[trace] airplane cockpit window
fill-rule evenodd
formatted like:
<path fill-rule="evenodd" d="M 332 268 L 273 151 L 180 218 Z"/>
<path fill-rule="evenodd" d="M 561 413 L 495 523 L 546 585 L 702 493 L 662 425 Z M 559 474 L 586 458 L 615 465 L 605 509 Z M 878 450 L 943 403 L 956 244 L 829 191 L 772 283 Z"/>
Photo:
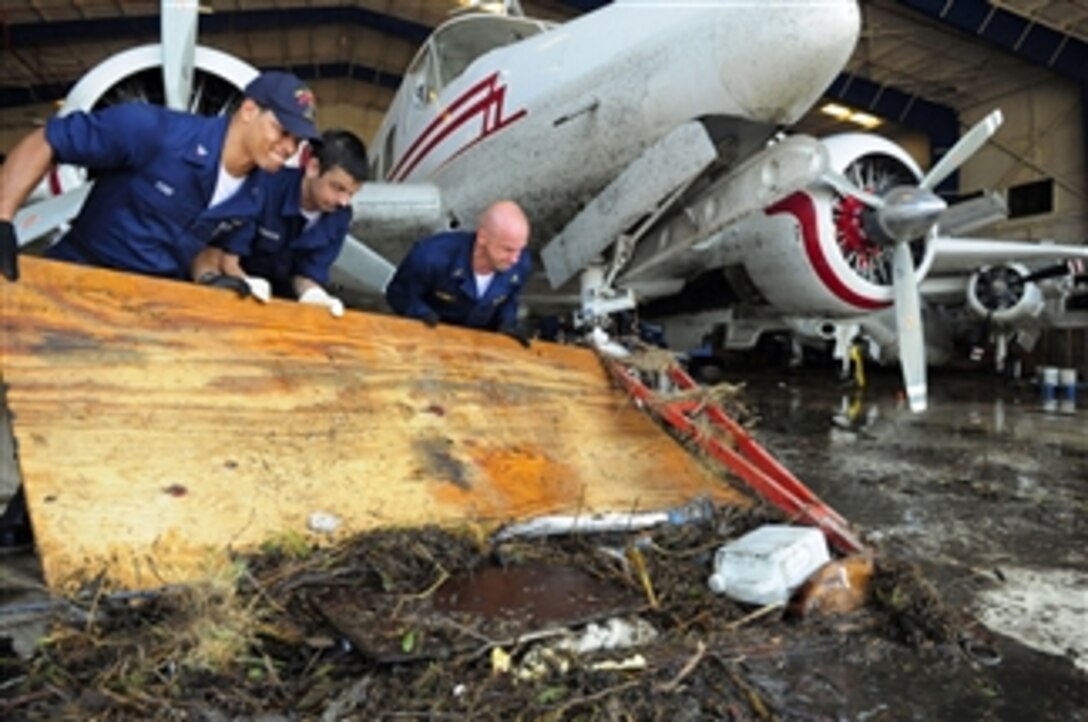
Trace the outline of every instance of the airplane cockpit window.
<path fill-rule="evenodd" d="M 434 101 L 437 97 L 439 86 L 433 59 L 434 51 L 433 46 L 429 41 L 420 51 L 407 71 L 406 76 L 412 86 L 412 94 L 415 101 L 423 106 Z"/>
<path fill-rule="evenodd" d="M 382 157 L 375 155 L 372 159 L 369 165 L 369 178 L 372 180 L 379 181 L 384 180 L 384 165 L 381 161 Z"/>
<path fill-rule="evenodd" d="M 385 172 L 394 166 L 394 158 L 393 156 L 395 148 L 396 125 L 391 125 L 385 138 L 381 160 L 380 173 L 376 180 L 386 180 Z"/>
<path fill-rule="evenodd" d="M 456 19 L 439 28 L 432 39 L 439 88 L 443 87 L 461 74 L 477 58 L 493 49 L 511 44 L 537 34 L 552 26 L 548 23 L 519 17 L 484 15 L 475 15 Z"/>

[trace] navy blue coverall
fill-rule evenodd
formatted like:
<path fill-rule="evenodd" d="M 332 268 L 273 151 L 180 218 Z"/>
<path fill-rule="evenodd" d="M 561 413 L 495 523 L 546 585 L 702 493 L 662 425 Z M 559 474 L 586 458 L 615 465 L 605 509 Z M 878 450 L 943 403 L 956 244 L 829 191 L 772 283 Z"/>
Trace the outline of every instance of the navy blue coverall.
<path fill-rule="evenodd" d="M 515 265 L 505 272 L 496 272 L 483 297 L 477 297 L 475 276 L 472 267 L 472 253 L 476 233 L 471 231 L 451 231 L 437 234 L 417 242 L 402 262 L 386 289 L 386 300 L 398 314 L 425 320 L 432 319 L 473 328 L 506 331 L 516 329 L 519 293 L 532 267 L 528 251 L 523 251 Z"/>
<path fill-rule="evenodd" d="M 352 218 L 352 208 L 345 207 L 329 213 L 322 213 L 310 228 L 305 228 L 306 219 L 301 212 L 301 187 L 304 170 L 295 168 L 287 168 L 273 174 L 258 172 L 264 203 L 257 218 L 230 233 L 226 238 L 218 237 L 214 243 L 241 257 L 242 266 L 248 275 L 263 277 L 271 282 L 275 295 L 295 298 L 292 279 L 296 275 L 305 277 L 324 287 L 328 285 L 330 268 L 340 252 Z"/>
<path fill-rule="evenodd" d="M 77 112 L 49 119 L 44 132 L 58 162 L 84 166 L 93 172 L 94 186 L 69 232 L 47 250 L 46 255 L 55 258 L 167 278 L 188 278 L 192 259 L 214 235 L 237 228 L 261 209 L 261 190 L 252 172 L 235 195 L 209 209 L 208 205 L 216 186 L 229 117 L 211 118 L 186 114 L 143 103 L 128 103 L 92 113 Z"/>

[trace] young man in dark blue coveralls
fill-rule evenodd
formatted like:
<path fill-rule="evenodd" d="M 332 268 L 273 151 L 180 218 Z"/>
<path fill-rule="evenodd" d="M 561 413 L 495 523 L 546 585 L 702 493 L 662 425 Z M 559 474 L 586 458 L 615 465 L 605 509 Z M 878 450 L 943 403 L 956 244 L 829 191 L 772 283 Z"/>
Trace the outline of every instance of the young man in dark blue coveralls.
<path fill-rule="evenodd" d="M 244 90 L 245 98 L 231 117 L 202 117 L 139 103 L 122 104 L 91 113 L 79 112 L 49 119 L 44 129 L 33 131 L 12 150 L 0 171 L 0 272 L 10 281 L 18 280 L 17 245 L 11 218 L 53 162 L 82 165 L 96 171 L 94 186 L 69 231 L 46 252 L 53 258 L 174 279 L 190 279 L 193 263 L 213 233 L 255 217 L 261 206 L 261 192 L 253 170 L 276 172 L 297 149 L 299 140 L 318 136 L 313 121 L 315 106 L 313 93 L 292 74 L 272 72 L 259 75 Z M 0 520 L 0 548 L 26 546 L 33 540 L 22 489 L 18 490 Z"/>
<path fill-rule="evenodd" d="M 55 258 L 167 278 L 190 279 L 192 262 L 213 234 L 257 216 L 261 203 L 261 190 L 252 171 L 259 168 L 267 172 L 277 172 L 297 149 L 300 140 L 318 136 L 313 121 L 315 106 L 313 93 L 292 74 L 277 72 L 259 74 L 244 90 L 245 99 L 230 117 L 203 117 L 140 103 L 127 103 L 91 113 L 79 112 L 49 119 L 44 129 L 33 132 L 16 146 L 0 171 L 0 251 L 4 273 L 13 281 L 17 274 L 12 216 L 53 162 L 77 164 L 95 171 L 95 185 L 70 229 L 46 254 Z"/>
<path fill-rule="evenodd" d="M 287 168 L 275 174 L 261 174 L 264 204 L 258 217 L 241 228 L 213 241 L 223 252 L 214 269 L 198 269 L 201 273 L 214 271 L 236 278 L 264 278 L 270 282 L 274 294 L 327 308 L 334 317 L 342 316 L 344 309 L 342 301 L 326 291 L 331 266 L 339 254 L 352 219 L 351 199 L 367 179 L 369 170 L 365 145 L 355 134 L 345 130 L 329 130 L 311 144 L 311 153 L 300 168 Z"/>
<path fill-rule="evenodd" d="M 397 314 L 420 319 L 432 327 L 440 321 L 472 328 L 495 330 L 513 337 L 528 348 L 529 341 L 517 328 L 518 299 L 523 285 L 531 269 L 531 261 L 526 248 L 530 231 L 529 223 L 523 211 L 512 201 L 500 201 L 491 205 L 481 214 L 476 231 L 455 231 L 440 233 L 417 242 L 398 267 L 386 290 L 386 300 Z"/>

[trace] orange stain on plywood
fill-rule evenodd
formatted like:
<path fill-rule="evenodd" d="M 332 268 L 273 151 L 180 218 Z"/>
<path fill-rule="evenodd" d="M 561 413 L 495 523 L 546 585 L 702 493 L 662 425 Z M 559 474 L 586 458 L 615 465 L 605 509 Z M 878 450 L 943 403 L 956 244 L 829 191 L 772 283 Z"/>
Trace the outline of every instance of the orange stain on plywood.
<path fill-rule="evenodd" d="M 481 518 L 507 518 L 542 513 L 568 507 L 578 499 L 582 493 L 575 470 L 568 465 L 553 459 L 539 447 L 524 444 L 508 447 L 471 447 L 466 450 L 468 472 L 463 484 L 441 483 L 433 487 L 434 496 L 441 503 L 470 508 Z"/>

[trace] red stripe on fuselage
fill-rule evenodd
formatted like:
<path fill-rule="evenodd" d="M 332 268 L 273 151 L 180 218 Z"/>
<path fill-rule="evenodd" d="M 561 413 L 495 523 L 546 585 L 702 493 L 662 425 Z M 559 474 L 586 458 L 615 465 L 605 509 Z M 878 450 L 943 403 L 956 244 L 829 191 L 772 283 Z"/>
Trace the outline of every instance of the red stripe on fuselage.
<path fill-rule="evenodd" d="M 521 109 L 504 119 L 503 112 L 507 87 L 498 85 L 498 71 L 465 91 L 447 108 L 438 115 L 415 140 L 388 176 L 390 180 L 402 181 L 443 141 L 466 123 L 478 116 L 481 120 L 481 133 L 452 154 L 450 160 L 468 148 L 525 116 L 528 110 Z M 481 97 L 473 103 L 469 103 L 481 92 Z"/>
<path fill-rule="evenodd" d="M 820 241 L 816 210 L 813 200 L 807 193 L 797 192 L 765 210 L 768 216 L 784 212 L 795 217 L 800 224 L 804 249 L 810 264 L 819 279 L 829 291 L 842 301 L 863 310 L 872 311 L 890 306 L 891 302 L 863 295 L 852 288 L 847 280 L 837 274 L 831 264 Z"/>
<path fill-rule="evenodd" d="M 55 196 L 60 195 L 63 191 L 59 175 L 59 167 L 56 165 L 52 165 L 47 176 L 48 180 L 48 185 L 51 193 Z"/>

